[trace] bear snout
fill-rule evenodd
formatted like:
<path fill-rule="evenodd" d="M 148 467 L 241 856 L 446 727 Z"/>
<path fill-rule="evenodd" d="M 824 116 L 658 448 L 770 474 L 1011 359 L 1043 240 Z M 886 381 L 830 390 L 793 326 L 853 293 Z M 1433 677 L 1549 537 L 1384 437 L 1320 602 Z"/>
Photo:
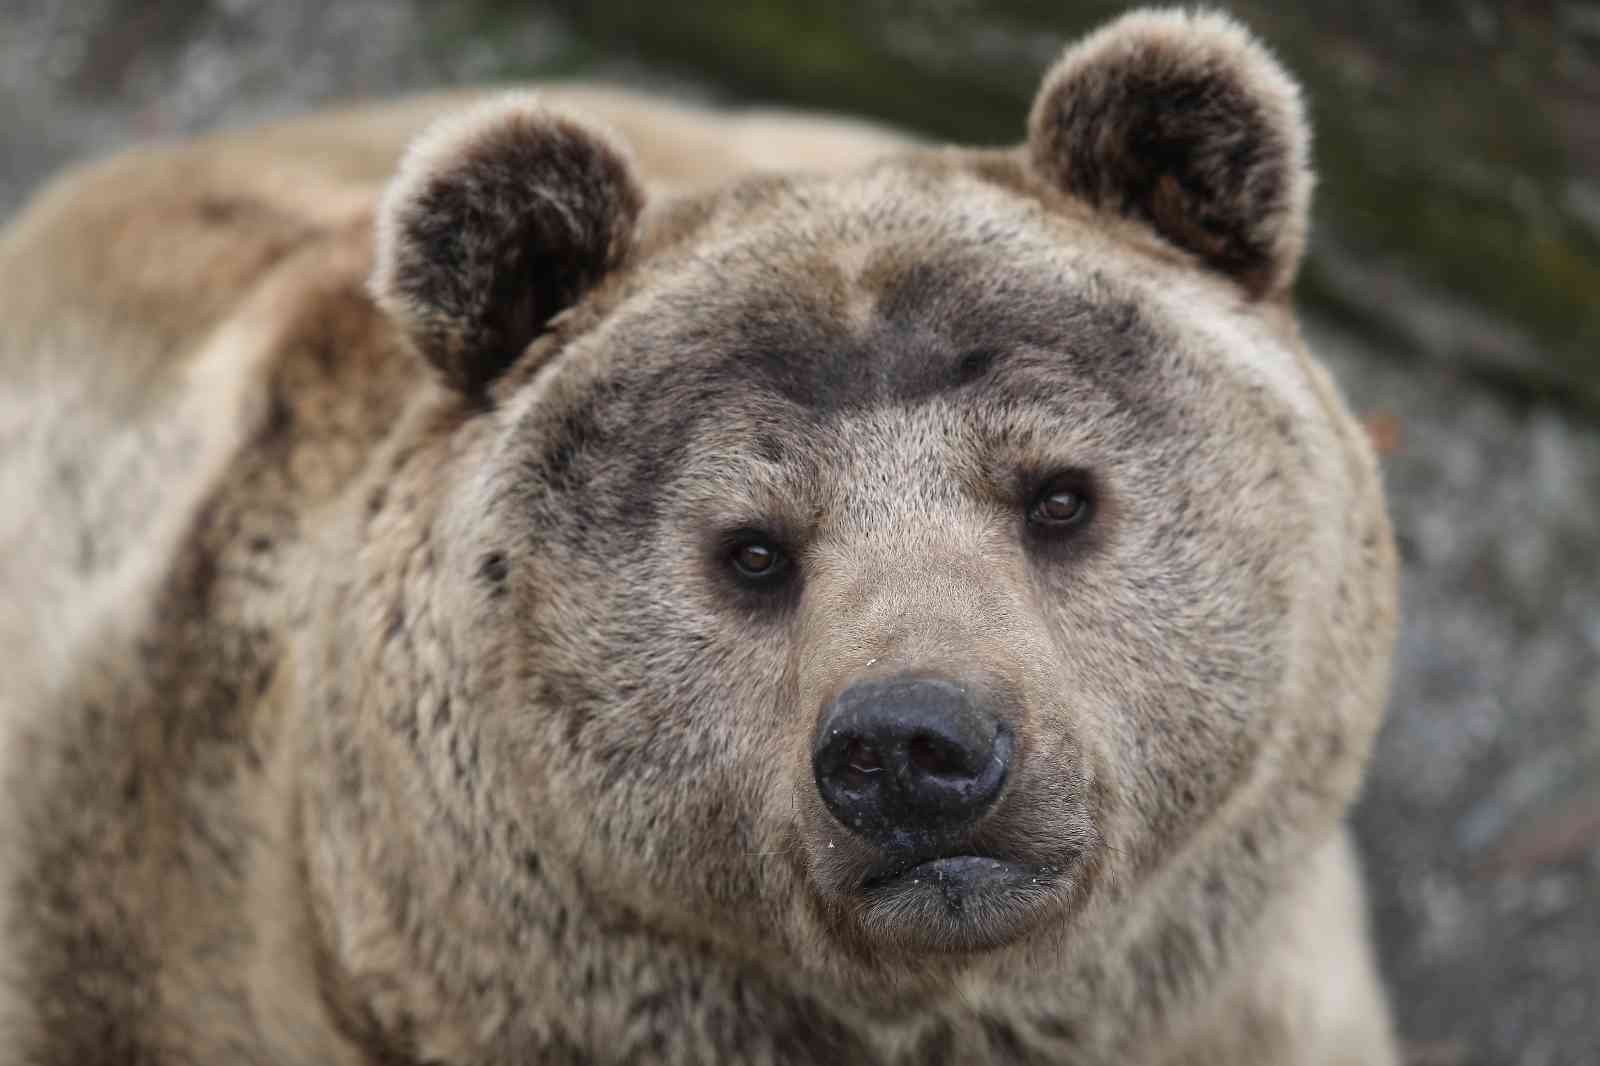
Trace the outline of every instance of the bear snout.
<path fill-rule="evenodd" d="M 844 828 L 890 854 L 937 849 L 962 833 L 994 807 L 1011 772 L 1015 746 L 1011 730 L 991 706 L 993 700 L 982 691 L 939 677 L 911 674 L 855 682 L 829 703 L 820 717 L 813 748 L 812 766 L 817 789 L 826 807 Z"/>

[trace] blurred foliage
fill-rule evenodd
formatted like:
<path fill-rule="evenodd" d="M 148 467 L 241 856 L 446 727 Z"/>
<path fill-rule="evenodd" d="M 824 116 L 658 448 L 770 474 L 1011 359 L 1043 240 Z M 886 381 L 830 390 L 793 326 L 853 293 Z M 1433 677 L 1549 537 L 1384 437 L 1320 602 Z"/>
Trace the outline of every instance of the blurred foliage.
<path fill-rule="evenodd" d="M 1491 4 L 1466 0 L 1316 0 L 1291 6 L 1239 0 L 1226 5 L 1265 38 L 1305 84 L 1316 130 L 1320 182 L 1316 238 L 1301 296 L 1360 325 L 1396 335 L 1397 348 L 1448 358 L 1528 392 L 1559 395 L 1600 411 L 1600 5 L 1539 2 Z M 1016 141 L 1040 74 L 1062 45 L 1128 6 L 1096 0 L 780 0 L 656 3 L 651 0 L 555 0 L 575 32 L 574 55 L 632 56 L 657 68 L 678 69 L 744 98 L 854 112 L 965 143 Z M 486 26 L 527 8 L 503 0 L 481 0 L 475 10 Z"/>

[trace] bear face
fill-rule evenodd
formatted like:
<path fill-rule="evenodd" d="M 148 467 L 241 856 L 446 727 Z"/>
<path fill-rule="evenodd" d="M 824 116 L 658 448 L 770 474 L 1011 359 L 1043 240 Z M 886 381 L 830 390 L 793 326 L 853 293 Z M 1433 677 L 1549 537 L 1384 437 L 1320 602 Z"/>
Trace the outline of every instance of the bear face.
<path fill-rule="evenodd" d="M 728 219 L 728 241 L 697 239 L 645 292 L 625 297 L 507 412 L 508 429 L 456 519 L 482 536 L 477 556 L 460 562 L 485 588 L 487 613 L 463 644 L 494 647 L 500 668 L 530 680 L 525 709 L 484 722 L 483 752 L 517 752 L 504 771 L 555 809 L 592 812 L 560 828 L 575 852 L 616 841 L 603 867 L 669 901 L 704 901 L 702 920 L 719 924 L 793 875 L 795 900 L 814 890 L 841 933 L 945 951 L 1007 942 L 1086 892 L 1101 859 L 1101 833 L 1121 805 L 1160 835 L 1117 841 L 1128 858 L 1165 847 L 1209 815 L 1260 740 L 1258 724 L 1281 698 L 1288 654 L 1290 563 L 1308 531 L 1281 517 L 1308 511 L 1286 471 L 1296 458 L 1273 424 L 1294 414 L 1293 399 L 1217 400 L 1249 388 L 1250 368 L 1231 367 L 1226 340 L 1264 356 L 1248 333 L 1199 338 L 1153 296 L 1097 267 L 1087 236 L 957 169 L 930 179 L 926 160 L 886 165 L 880 177 L 764 186 L 762 216 Z M 880 850 L 825 805 L 813 765 L 832 704 L 868 681 L 927 675 L 971 691 L 1014 739 L 1002 794 L 965 834 Z M 1007 904 L 941 892 L 930 869 L 920 891 L 861 888 L 929 851 L 1006 860 Z M 1054 493 L 1071 492 L 1089 513 L 1056 526 L 1032 513 Z M 838 221 L 848 243 L 804 232 L 817 213 Z M 750 574 L 741 557 L 752 545 L 773 554 L 771 574 Z M 794 916 L 754 911 L 748 932 L 793 925 Z M 1113 779 L 1114 767 L 1136 765 L 1157 788 Z M 542 733 L 518 751 L 501 727 Z M 1162 732 L 1183 734 L 1184 744 L 1151 745 Z M 707 826 L 730 834 L 710 845 Z"/>
<path fill-rule="evenodd" d="M 350 790 L 331 784 L 311 864 L 331 926 L 346 930 L 410 913 L 412 947 L 439 957 L 577 958 L 603 935 L 655 935 L 793 979 L 810 994 L 899 1003 L 966 973 L 1100 949 L 1198 885 L 1246 923 L 1279 866 L 1329 834 L 1353 791 L 1381 701 L 1392 615 L 1392 562 L 1365 446 L 1301 350 L 1283 298 L 1300 254 L 1310 184 L 1294 88 L 1261 49 L 1217 16 L 1136 15 L 1077 46 L 1044 81 L 1024 147 L 1013 151 L 907 150 L 849 175 L 756 177 L 704 194 L 647 204 L 620 144 L 578 121 L 512 98 L 434 131 L 414 150 L 384 203 L 373 292 L 446 385 L 398 431 L 364 521 L 352 518 L 314 597 L 326 620 L 300 636 L 306 701 Z M 469 912 L 442 933 L 416 917 L 419 880 Z M 1192 921 L 1220 929 L 1224 918 L 1197 907 Z M 474 954 L 445 943 L 470 927 Z"/>

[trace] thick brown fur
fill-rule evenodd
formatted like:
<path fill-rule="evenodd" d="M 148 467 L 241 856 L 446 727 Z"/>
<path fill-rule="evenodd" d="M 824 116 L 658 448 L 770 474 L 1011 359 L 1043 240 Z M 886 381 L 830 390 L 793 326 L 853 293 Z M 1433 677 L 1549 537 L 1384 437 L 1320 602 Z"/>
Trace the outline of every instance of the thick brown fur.
<path fill-rule="evenodd" d="M 576 301 L 590 285 L 619 267 L 630 245 L 643 196 L 622 151 L 591 130 L 540 107 L 536 99 L 511 96 L 483 104 L 452 121 L 438 123 L 409 149 L 379 211 L 373 291 L 378 304 L 409 331 L 420 351 L 459 389 L 474 394 L 511 364 L 552 316 Z"/>
<path fill-rule="evenodd" d="M 1214 16 L 1137 14 L 1100 32 L 1046 78 L 1025 145 L 1009 152 L 938 149 L 832 118 L 701 113 L 618 92 L 571 88 L 484 104 L 470 93 L 323 117 L 114 159 L 58 179 L 0 237 L 0 638 L 11 651 L 0 707 L 0 1064 L 813 1063 L 1378 1064 L 1394 1059 L 1342 823 L 1381 713 L 1395 618 L 1394 559 L 1371 449 L 1301 341 L 1283 294 L 1302 247 L 1309 178 L 1291 82 L 1239 28 Z M 1035 864 L 1035 886 L 964 910 L 923 892 L 890 908 L 861 888 L 875 857 L 817 798 L 808 757 L 820 709 L 852 681 L 930 667 L 1001 691 L 1018 753 L 1004 792 L 970 846 Z M 1093 522 L 1070 539 L 1043 539 L 1024 519 L 1037 487 L 1065 469 L 1095 498 Z M 791 552 L 794 576 L 779 589 L 748 588 L 727 566 L 730 533 L 760 528 Z M 1177 78 L 1208 101 L 1195 113 L 1152 100 Z"/>
<path fill-rule="evenodd" d="M 1036 164 L 1084 200 L 1150 224 L 1165 237 L 1258 294 L 1278 294 L 1288 287 L 1303 249 L 1311 176 L 1308 167 L 1308 136 L 1297 86 L 1243 28 L 1221 14 L 1148 11 L 1126 16 L 1068 50 L 1047 76 L 1029 123 Z"/>

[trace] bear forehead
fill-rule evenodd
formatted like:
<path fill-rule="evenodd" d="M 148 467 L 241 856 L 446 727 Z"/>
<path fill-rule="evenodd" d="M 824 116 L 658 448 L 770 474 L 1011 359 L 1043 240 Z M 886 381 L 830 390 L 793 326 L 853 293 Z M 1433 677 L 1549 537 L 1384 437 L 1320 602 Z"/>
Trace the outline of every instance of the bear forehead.
<path fill-rule="evenodd" d="M 1036 201 L 962 171 L 884 164 L 864 174 L 827 180 L 760 179 L 718 197 L 692 235 L 646 257 L 633 282 L 582 347 L 626 376 L 666 367 L 679 392 L 695 382 L 733 401 L 741 389 L 777 397 L 821 414 L 894 403 L 913 403 L 966 386 L 1020 361 L 1059 372 L 1061 385 L 1095 382 L 1122 392 L 1152 378 L 1150 361 L 1173 347 L 1170 325 L 1133 281 L 1141 261 L 1096 227 L 1051 215 Z"/>
<path fill-rule="evenodd" d="M 586 309 L 541 379 L 517 404 L 524 463 L 558 487 L 584 485 L 602 454 L 608 472 L 634 471 L 627 499 L 652 499 L 663 480 L 698 454 L 718 468 L 736 456 L 793 458 L 821 447 L 848 464 L 858 415 L 939 404 L 945 431 L 1036 454 L 1040 462 L 1126 450 L 1163 454 L 1198 436 L 1233 440 L 1292 408 L 1307 412 L 1309 391 L 1292 354 L 1235 290 L 1180 260 L 1166 266 L 1126 246 L 1118 230 L 1059 211 L 1026 192 L 954 167 L 927 167 L 918 159 L 839 178 L 759 178 L 701 201 L 673 204 L 653 221 L 637 264 Z"/>

